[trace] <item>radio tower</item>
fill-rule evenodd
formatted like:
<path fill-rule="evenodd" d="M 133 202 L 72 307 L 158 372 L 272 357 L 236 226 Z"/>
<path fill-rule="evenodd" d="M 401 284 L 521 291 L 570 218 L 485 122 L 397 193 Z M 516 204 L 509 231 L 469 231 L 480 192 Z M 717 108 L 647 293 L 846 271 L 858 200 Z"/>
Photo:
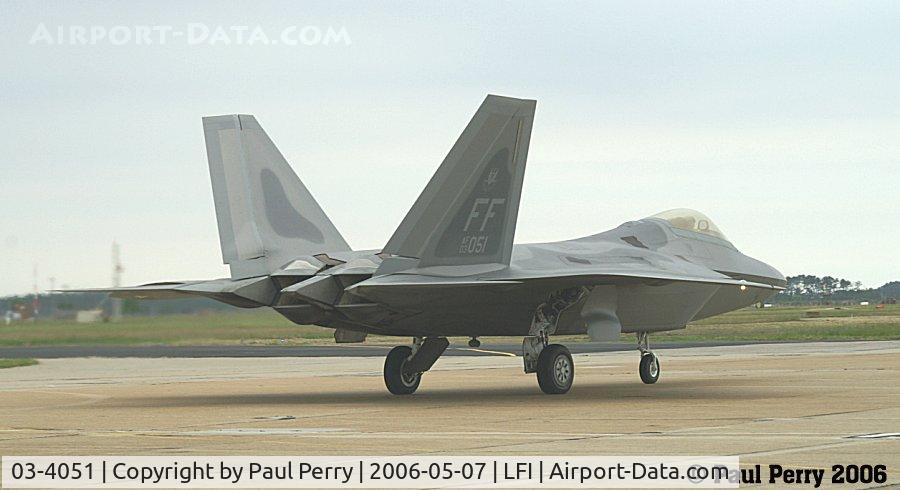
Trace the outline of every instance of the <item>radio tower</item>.
<path fill-rule="evenodd" d="M 112 245 L 112 285 L 117 288 L 121 286 L 121 277 L 124 270 L 120 258 L 120 246 L 114 241 Z M 114 322 L 120 319 L 122 315 L 122 300 L 117 298 L 111 298 L 111 318 Z"/>
<path fill-rule="evenodd" d="M 40 304 L 38 284 L 38 266 L 37 262 L 33 262 L 33 291 L 32 310 L 32 314 L 31 321 L 35 321 L 39 314 Z"/>

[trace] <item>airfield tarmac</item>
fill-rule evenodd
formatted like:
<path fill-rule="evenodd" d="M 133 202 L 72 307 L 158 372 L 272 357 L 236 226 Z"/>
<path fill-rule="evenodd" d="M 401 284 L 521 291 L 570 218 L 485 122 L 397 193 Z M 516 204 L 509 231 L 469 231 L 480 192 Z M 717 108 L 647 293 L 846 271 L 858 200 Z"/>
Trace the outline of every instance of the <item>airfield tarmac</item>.
<path fill-rule="evenodd" d="M 677 454 L 740 455 L 742 463 L 775 463 L 787 466 L 829 468 L 833 464 L 888 464 L 889 482 L 900 483 L 900 341 L 801 343 L 657 349 L 663 370 L 658 385 L 642 385 L 637 374 L 638 355 L 635 351 L 575 354 L 576 382 L 569 395 L 543 396 L 533 376 L 521 373 L 521 358 L 506 355 L 452 356 L 441 358 L 412 397 L 389 396 L 381 379 L 382 357 L 198 358 L 89 358 L 47 359 L 34 366 L 0 370 L 0 455 L 105 454 L 109 455 L 162 454 L 232 455 L 255 454 L 328 455 L 332 454 L 631 455 Z"/>

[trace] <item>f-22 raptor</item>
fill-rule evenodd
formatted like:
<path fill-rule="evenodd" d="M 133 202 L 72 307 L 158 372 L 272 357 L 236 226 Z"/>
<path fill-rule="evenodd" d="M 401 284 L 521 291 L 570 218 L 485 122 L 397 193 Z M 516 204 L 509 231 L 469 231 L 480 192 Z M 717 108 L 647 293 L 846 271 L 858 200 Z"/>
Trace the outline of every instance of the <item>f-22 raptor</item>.
<path fill-rule="evenodd" d="M 252 115 L 228 115 L 202 118 L 223 261 L 230 266 L 230 279 L 157 283 L 134 287 L 103 289 L 116 297 L 159 298 L 202 296 L 243 308 L 270 307 L 297 324 L 312 324 L 333 328 L 337 342 L 362 342 L 367 334 L 412 337 L 412 344 L 394 347 L 385 358 L 384 381 L 391 394 L 408 395 L 416 391 L 422 377 L 449 346 L 448 336 L 468 336 L 473 348 L 486 336 L 521 336 L 525 373 L 535 373 L 541 390 L 549 395 L 567 393 L 574 382 L 574 363 L 566 346 L 549 343 L 552 335 L 586 333 L 593 340 L 617 339 L 621 333 L 635 333 L 640 354 L 639 373 L 643 383 L 656 383 L 661 365 L 649 345 L 649 333 L 685 328 L 686 323 L 758 303 L 785 286 L 785 279 L 775 268 L 739 252 L 707 216 L 695 211 L 677 208 L 593 235 L 555 243 L 513 244 L 536 101 L 488 95 L 396 230 L 381 250 L 353 251 Z"/>

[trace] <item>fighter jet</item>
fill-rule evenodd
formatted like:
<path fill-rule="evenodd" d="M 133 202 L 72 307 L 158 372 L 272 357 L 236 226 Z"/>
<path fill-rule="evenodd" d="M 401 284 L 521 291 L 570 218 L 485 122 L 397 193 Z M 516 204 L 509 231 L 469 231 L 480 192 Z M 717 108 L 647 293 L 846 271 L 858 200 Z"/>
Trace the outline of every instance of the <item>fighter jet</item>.
<path fill-rule="evenodd" d="M 252 115 L 227 115 L 202 118 L 222 255 L 232 277 L 213 280 L 157 283 L 134 287 L 89 290 L 110 292 L 115 297 L 150 299 L 202 296 L 243 308 L 270 307 L 297 324 L 313 324 L 334 329 L 337 342 L 361 342 L 368 333 L 412 338 L 411 344 L 394 347 L 385 358 L 384 381 L 391 394 L 408 395 L 417 391 L 421 378 L 449 346 L 448 336 L 470 337 L 469 346 L 478 347 L 482 336 L 521 336 L 525 373 L 535 373 L 541 390 L 548 394 L 568 393 L 574 378 L 574 360 L 566 347 L 549 341 L 553 335 L 586 334 L 595 341 L 618 339 L 621 333 L 635 333 L 640 354 L 639 373 L 643 383 L 654 384 L 660 376 L 660 361 L 649 345 L 649 333 L 685 328 L 689 322 L 759 303 L 785 285 L 785 279 L 775 268 L 741 253 L 703 213 L 679 208 L 627 223 L 594 235 L 553 243 L 513 244 L 536 101 L 488 95 L 399 226 L 381 250 L 353 251 Z"/>

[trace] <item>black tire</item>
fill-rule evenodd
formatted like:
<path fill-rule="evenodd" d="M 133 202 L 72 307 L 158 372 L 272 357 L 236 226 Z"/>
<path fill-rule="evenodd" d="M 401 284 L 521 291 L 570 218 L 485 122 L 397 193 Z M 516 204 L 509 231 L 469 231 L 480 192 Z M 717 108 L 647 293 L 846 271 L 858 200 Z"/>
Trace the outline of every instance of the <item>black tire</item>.
<path fill-rule="evenodd" d="M 660 366 L 659 361 L 656 355 L 652 353 L 644 353 L 641 358 L 639 369 L 641 380 L 646 384 L 655 384 L 659 378 L 660 372 Z"/>
<path fill-rule="evenodd" d="M 538 359 L 538 364 L 537 375 L 538 383 L 542 391 L 547 394 L 563 394 L 569 391 L 572 385 L 574 378 L 574 363 L 570 353 L 565 346 L 557 344 L 552 344 L 545 347 L 541 352 Z"/>
<path fill-rule="evenodd" d="M 414 375 L 403 375 L 403 369 L 407 361 L 412 356 L 412 349 L 407 346 L 396 346 L 388 354 L 385 360 L 384 369 L 384 377 L 385 385 L 392 394 L 399 395 L 408 395 L 414 393 L 418 387 L 421 379 L 421 372 Z"/>

